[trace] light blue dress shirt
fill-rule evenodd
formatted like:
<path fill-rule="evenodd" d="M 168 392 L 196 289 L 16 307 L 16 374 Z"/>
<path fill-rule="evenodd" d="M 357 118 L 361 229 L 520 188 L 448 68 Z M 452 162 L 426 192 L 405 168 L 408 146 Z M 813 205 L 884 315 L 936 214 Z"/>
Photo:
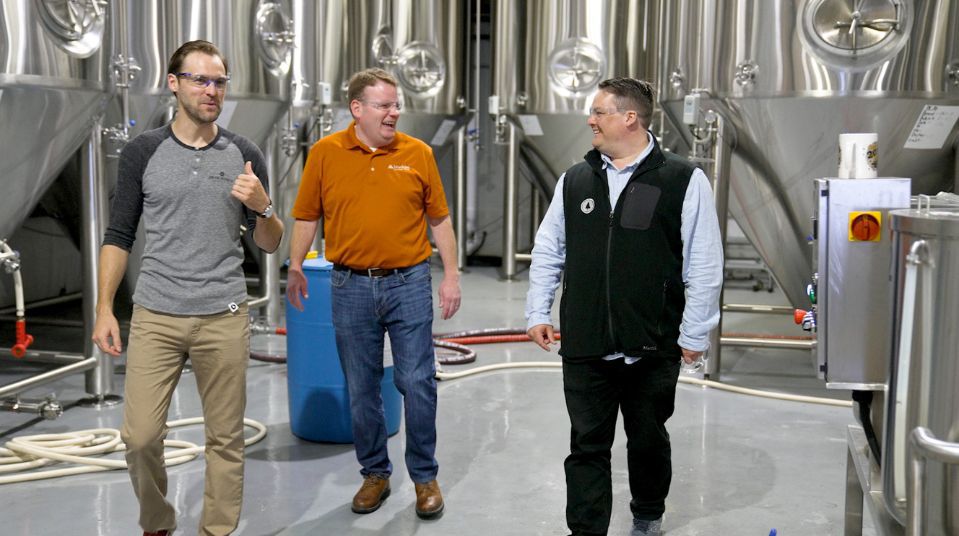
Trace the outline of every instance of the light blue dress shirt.
<path fill-rule="evenodd" d="M 720 322 L 719 297 L 723 282 L 723 255 L 717 215 L 709 181 L 701 169 L 696 168 L 691 177 L 684 199 L 681 217 L 681 237 L 683 244 L 682 278 L 686 286 L 686 302 L 680 327 L 679 346 L 691 351 L 705 351 L 708 346 L 708 333 Z M 551 203 L 536 235 L 529 275 L 530 282 L 526 306 L 527 328 L 542 324 L 552 324 L 551 309 L 565 264 L 566 246 L 563 192 L 564 174 L 558 180 Z M 652 151 L 654 140 L 650 133 L 647 148 L 630 164 L 618 170 L 608 156 L 601 155 L 607 175 L 611 207 L 615 207 L 619 197 L 633 173 Z M 622 352 L 605 357 L 612 360 L 623 356 Z M 639 359 L 626 357 L 627 364 Z"/>

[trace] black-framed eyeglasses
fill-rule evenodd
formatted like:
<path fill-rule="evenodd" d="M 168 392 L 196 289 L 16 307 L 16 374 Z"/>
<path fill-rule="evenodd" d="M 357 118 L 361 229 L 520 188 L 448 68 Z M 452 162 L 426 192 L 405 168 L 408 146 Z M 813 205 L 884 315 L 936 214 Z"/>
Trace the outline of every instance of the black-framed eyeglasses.
<path fill-rule="evenodd" d="M 401 102 L 384 102 L 384 103 L 361 100 L 359 101 L 366 104 L 380 111 L 388 112 L 394 109 L 398 112 L 402 111 L 403 106 Z"/>
<path fill-rule="evenodd" d="M 196 87 L 201 88 L 205 88 L 212 83 L 217 90 L 224 90 L 230 80 L 230 76 L 213 78 L 205 75 L 182 72 L 177 74 L 178 77 L 184 78 Z"/>

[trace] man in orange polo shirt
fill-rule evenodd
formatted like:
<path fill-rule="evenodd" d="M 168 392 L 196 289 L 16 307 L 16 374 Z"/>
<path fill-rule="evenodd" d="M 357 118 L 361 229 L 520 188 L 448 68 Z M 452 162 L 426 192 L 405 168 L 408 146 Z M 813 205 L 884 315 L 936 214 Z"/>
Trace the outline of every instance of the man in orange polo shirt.
<path fill-rule="evenodd" d="M 429 145 L 395 130 L 401 107 L 394 78 L 382 69 L 368 69 L 355 74 L 349 82 L 347 96 L 354 121 L 345 129 L 319 140 L 310 150 L 292 215 L 294 219 L 286 294 L 292 305 L 302 310 L 301 299 L 309 298 L 302 263 L 315 235 L 320 217 L 324 221 L 325 257 L 335 265 L 331 276 L 333 319 L 337 348 L 348 386 L 355 448 L 364 480 L 351 505 L 354 513 L 369 513 L 377 510 L 390 493 L 389 478 L 393 469 L 387 453 L 387 431 L 380 389 L 383 374 L 384 332 L 389 333 L 394 363 L 394 381 L 404 399 L 407 469 L 416 487 L 416 515 L 427 520 L 443 513 L 444 504 L 436 478 L 439 466 L 435 458 L 437 397 L 432 332 L 433 309 L 429 258 L 433 252 L 427 237 L 427 224 L 431 230 L 443 263 L 444 275 L 438 291 L 443 320 L 455 315 L 461 300 L 454 234 L 439 173 Z"/>

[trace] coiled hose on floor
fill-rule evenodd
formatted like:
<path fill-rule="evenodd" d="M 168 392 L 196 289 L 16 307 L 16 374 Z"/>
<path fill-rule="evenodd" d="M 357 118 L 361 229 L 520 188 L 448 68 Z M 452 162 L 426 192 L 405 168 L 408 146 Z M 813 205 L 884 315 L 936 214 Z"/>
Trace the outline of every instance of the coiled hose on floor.
<path fill-rule="evenodd" d="M 112 428 L 99 428 L 63 433 L 30 435 L 15 438 L 5 444 L 6 448 L 0 448 L 0 476 L 0 485 L 118 469 L 125 469 L 127 465 L 125 460 L 96 457 L 126 450 L 126 445 L 120 440 L 120 431 Z M 205 446 L 182 440 L 166 439 L 164 457 L 166 466 L 178 465 L 192 460 L 205 450 Z M 267 432 L 266 426 L 257 421 L 244 418 L 244 425 L 257 431 L 254 435 L 244 440 L 244 446 L 248 447 L 263 439 Z M 203 424 L 203 418 L 198 417 L 167 422 L 169 428 Z M 71 463 L 73 467 L 27 472 L 56 462 Z"/>

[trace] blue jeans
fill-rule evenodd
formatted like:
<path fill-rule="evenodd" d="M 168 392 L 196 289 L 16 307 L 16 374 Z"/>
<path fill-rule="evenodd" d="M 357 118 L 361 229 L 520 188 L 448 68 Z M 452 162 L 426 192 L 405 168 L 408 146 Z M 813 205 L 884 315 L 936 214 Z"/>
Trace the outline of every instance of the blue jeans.
<path fill-rule="evenodd" d="M 368 277 L 345 270 L 333 270 L 331 275 L 333 320 L 338 353 L 348 386 L 355 450 L 363 474 L 391 475 L 392 467 L 387 450 L 387 428 L 380 387 L 384 372 L 384 333 L 389 333 L 394 364 L 394 383 L 404 398 L 406 441 L 406 462 L 410 478 L 417 483 L 426 483 L 436 478 L 439 463 L 435 460 L 437 392 L 432 334 L 432 289 L 429 263 L 425 261 L 385 277 Z"/>

